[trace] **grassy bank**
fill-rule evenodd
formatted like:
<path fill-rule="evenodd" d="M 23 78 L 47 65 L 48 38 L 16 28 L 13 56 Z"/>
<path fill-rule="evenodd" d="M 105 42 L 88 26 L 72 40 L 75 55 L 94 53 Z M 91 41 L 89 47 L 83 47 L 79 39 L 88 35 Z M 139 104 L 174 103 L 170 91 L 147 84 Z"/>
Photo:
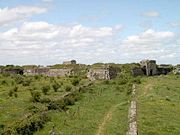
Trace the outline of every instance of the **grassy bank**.
<path fill-rule="evenodd" d="M 138 126 L 139 134 L 144 135 L 175 135 L 180 134 L 180 76 L 176 75 L 169 75 L 167 76 L 158 76 L 154 77 L 144 78 L 141 85 L 140 84 L 137 89 L 138 95 L 137 93 L 138 105 Z"/>

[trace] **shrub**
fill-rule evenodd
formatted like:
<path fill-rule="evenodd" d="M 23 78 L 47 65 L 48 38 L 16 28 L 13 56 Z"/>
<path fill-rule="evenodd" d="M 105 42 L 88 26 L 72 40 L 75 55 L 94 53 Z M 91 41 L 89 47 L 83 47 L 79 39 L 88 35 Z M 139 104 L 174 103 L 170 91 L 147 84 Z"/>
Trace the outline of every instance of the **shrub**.
<path fill-rule="evenodd" d="M 2 80 L 1 83 L 1 85 L 8 85 L 7 81 L 6 80 Z"/>
<path fill-rule="evenodd" d="M 38 80 L 42 77 L 40 75 L 36 75 L 34 76 L 35 80 Z"/>
<path fill-rule="evenodd" d="M 72 86 L 70 85 L 66 85 L 65 87 L 65 91 L 69 92 L 70 90 L 71 92 Z"/>
<path fill-rule="evenodd" d="M 80 80 L 78 78 L 74 78 L 72 81 L 72 85 L 77 86 L 79 84 Z"/>
<path fill-rule="evenodd" d="M 3 77 L 9 77 L 10 75 L 10 73 L 2 73 Z"/>
<path fill-rule="evenodd" d="M 31 91 L 32 99 L 33 102 L 39 102 L 40 100 L 41 95 L 40 92 L 36 91 Z"/>
<path fill-rule="evenodd" d="M 18 95 L 17 92 L 16 94 L 15 92 L 14 95 L 17 99 Z"/>
<path fill-rule="evenodd" d="M 59 99 L 61 100 L 52 101 L 49 103 L 47 107 L 48 107 L 48 110 L 58 110 L 60 111 L 65 110 L 63 111 L 67 110 L 66 105 L 63 99 Z"/>
<path fill-rule="evenodd" d="M 109 80 L 105 80 L 103 83 L 107 85 L 109 84 Z"/>
<path fill-rule="evenodd" d="M 60 86 L 56 81 L 52 86 L 52 87 L 55 93 L 56 91 L 57 93 L 57 91 L 60 87 Z"/>
<path fill-rule="evenodd" d="M 30 86 L 31 80 L 29 79 L 25 79 L 22 83 L 23 86 Z"/>
<path fill-rule="evenodd" d="M 42 92 L 45 94 L 43 95 L 47 95 L 48 91 L 50 90 L 50 86 L 48 85 L 42 87 Z"/>
<path fill-rule="evenodd" d="M 15 97 L 19 96 L 17 95 L 18 87 L 16 85 L 15 87 L 9 90 L 8 96 L 11 97 L 14 95 Z"/>
<path fill-rule="evenodd" d="M 11 89 L 8 94 L 10 98 L 11 97 L 12 97 L 14 93 L 13 89 L 12 91 Z"/>
<path fill-rule="evenodd" d="M 17 92 L 18 90 L 18 86 L 15 86 L 13 89 L 14 92 Z"/>
<path fill-rule="evenodd" d="M 66 105 L 74 105 L 74 104 L 76 100 L 74 96 L 69 96 L 65 98 L 64 101 Z"/>
<path fill-rule="evenodd" d="M 132 83 L 141 84 L 141 81 L 139 77 L 135 77 L 137 78 L 133 78 L 132 81 L 131 79 Z"/>
<path fill-rule="evenodd" d="M 55 81 L 55 78 L 54 77 L 50 77 L 50 81 L 51 83 Z"/>
<path fill-rule="evenodd" d="M 15 82 L 18 84 L 19 84 L 23 83 L 24 79 L 21 75 L 17 75 L 15 78 Z"/>
<path fill-rule="evenodd" d="M 39 113 L 29 116 L 29 119 L 25 118 L 22 120 L 20 120 L 15 123 L 10 127 L 8 127 L 4 130 L 3 135 L 17 135 L 15 134 L 22 135 L 33 135 L 33 133 L 43 128 L 44 124 L 50 120 L 49 116 L 44 112 L 40 112 L 42 113 Z"/>

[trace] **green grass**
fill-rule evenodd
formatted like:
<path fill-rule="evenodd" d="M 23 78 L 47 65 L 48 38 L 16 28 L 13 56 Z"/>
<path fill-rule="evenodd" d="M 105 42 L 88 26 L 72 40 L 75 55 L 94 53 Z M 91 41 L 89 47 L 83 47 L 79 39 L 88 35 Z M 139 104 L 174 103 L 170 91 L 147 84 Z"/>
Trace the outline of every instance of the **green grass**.
<path fill-rule="evenodd" d="M 145 78 L 143 80 L 143 84 L 139 85 L 137 90 L 138 94 L 137 98 L 138 100 L 138 126 L 139 134 L 146 135 L 176 135 L 180 134 L 180 76 L 170 75 L 166 76 L 161 76 Z"/>
<path fill-rule="evenodd" d="M 90 86 L 84 88 L 83 92 L 80 92 L 77 96 L 78 101 L 74 102 L 77 98 L 70 97 L 67 99 L 67 103 L 72 105 L 62 111 L 61 105 L 63 108 L 63 102 L 59 101 L 64 94 L 79 88 L 90 81 L 82 77 L 54 77 L 38 76 L 0 75 L 0 128 L 7 130 L 7 127 L 12 127 L 12 132 L 16 132 L 18 125 L 20 125 L 22 133 L 26 130 L 27 125 L 31 125 L 32 121 L 28 121 L 29 117 L 35 122 L 41 121 L 40 116 L 42 111 L 49 109 L 47 113 L 50 119 L 49 123 L 46 120 L 41 129 L 34 134 L 44 135 L 48 134 L 53 128 L 54 125 L 56 132 L 61 133 L 68 135 L 78 135 L 92 135 L 98 133 L 99 130 L 105 135 L 113 134 L 122 135 L 126 133 L 128 125 L 127 122 L 128 109 L 132 84 L 132 82 L 135 82 L 140 79 L 133 79 L 128 75 L 121 75 L 114 80 L 108 81 L 96 81 Z M 32 100 L 32 96 L 40 92 L 40 100 Z M 56 93 L 53 88 L 53 84 L 58 83 L 58 88 Z M 110 111 L 110 118 L 104 120 Z M 48 88 L 47 93 L 43 92 L 46 87 Z M 9 91 L 14 91 L 11 97 Z M 40 128 L 38 126 L 36 129 L 34 128 L 33 132 Z M 71 87 L 71 89 L 67 89 L 67 86 Z M 24 119 L 28 116 L 28 120 L 24 120 Z M 22 125 L 17 123 L 21 123 L 22 119 L 23 121 Z M 17 93 L 17 97 L 13 96 Z M 101 123 L 105 123 L 103 127 Z"/>
<path fill-rule="evenodd" d="M 126 133 L 127 129 L 127 113 L 128 109 L 127 96 L 125 91 L 121 92 L 114 87 L 117 85 L 106 85 L 102 83 L 97 83 L 90 88 L 90 90 L 82 95 L 82 99 L 77 102 L 74 106 L 70 106 L 69 111 L 60 113 L 56 111 L 51 111 L 50 116 L 51 114 L 52 120 L 52 121 L 48 123 L 47 124 L 44 129 L 36 133 L 36 135 L 46 135 L 50 131 L 53 129 L 53 125 L 55 125 L 55 131 L 66 135 L 93 135 L 97 133 L 99 126 L 102 122 L 108 111 L 114 106 L 118 104 L 120 105 L 116 107 L 112 113 L 112 119 L 106 123 L 104 132 L 105 135 L 116 134 L 123 135 Z"/>
<path fill-rule="evenodd" d="M 38 103 L 36 103 L 32 102 L 31 100 L 32 98 L 30 90 L 33 91 L 37 91 L 41 93 L 41 98 L 47 98 L 53 99 L 62 95 L 66 92 L 65 89 L 65 85 L 67 84 L 71 84 L 71 80 L 74 78 L 63 78 L 57 77 L 57 78 L 38 76 L 39 77 L 27 76 L 21 76 L 17 75 L 5 76 L 1 74 L 0 75 L 0 125 L 6 127 L 10 126 L 25 117 L 29 112 L 28 107 L 34 105 L 39 107 L 42 108 L 46 105 Z M 55 92 L 52 87 L 52 83 L 53 85 L 55 81 L 57 83 L 60 85 L 60 88 Z M 43 94 L 42 89 L 43 86 L 50 86 L 50 88 L 46 95 Z M 30 83 L 24 85 L 23 81 L 24 82 L 28 80 L 30 80 Z M 81 85 L 82 85 L 88 81 L 86 80 L 82 80 Z M 12 96 L 9 96 L 9 90 L 13 92 Z M 18 87 L 18 88 L 16 92 L 13 91 L 15 89 L 13 88 Z M 13 96 L 16 95 L 13 93 L 16 93 L 17 97 Z"/>
<path fill-rule="evenodd" d="M 44 123 L 42 128 L 33 134 L 38 135 L 47 135 L 51 131 L 66 135 L 95 135 L 99 132 L 103 133 L 103 135 L 122 135 L 126 134 L 128 126 L 128 115 L 129 101 L 131 100 L 132 84 L 136 82 L 137 90 L 136 96 L 138 104 L 137 113 L 138 130 L 140 135 L 176 135 L 180 134 L 180 75 L 174 75 L 147 77 L 140 78 L 140 77 L 133 78 L 129 75 L 129 71 L 125 74 L 120 74 L 116 79 L 109 81 L 96 81 L 91 85 L 87 87 L 84 87 L 83 91 L 76 93 L 77 98 L 69 97 L 69 102 L 73 101 L 71 106 L 69 106 L 63 111 L 60 109 L 53 110 L 49 109 L 47 111 L 50 121 Z M 38 91 L 41 95 L 41 99 L 47 99 L 53 101 L 54 105 L 58 105 L 60 97 L 65 94 L 78 88 L 89 82 L 87 79 L 71 77 L 63 77 L 65 78 L 57 77 L 33 76 L 19 76 L 13 75 L 9 76 L 0 74 L 0 134 L 3 126 L 7 127 L 15 124 L 23 119 L 26 115 L 35 113 L 35 116 L 30 119 L 39 121 L 39 115 L 41 115 L 41 111 L 35 112 L 39 110 L 46 110 L 50 104 L 46 102 L 32 102 L 32 98 L 31 91 Z M 45 95 L 42 90 L 43 86 L 49 86 L 47 93 Z M 57 92 L 53 89 L 52 85 L 56 83 L 58 84 Z M 11 98 L 9 95 L 9 91 L 13 91 Z M 24 121 L 24 125 L 30 121 Z M 67 90 L 67 86 L 72 88 Z M 15 92 L 18 97 L 15 97 Z M 73 102 L 78 99 L 75 103 Z"/>

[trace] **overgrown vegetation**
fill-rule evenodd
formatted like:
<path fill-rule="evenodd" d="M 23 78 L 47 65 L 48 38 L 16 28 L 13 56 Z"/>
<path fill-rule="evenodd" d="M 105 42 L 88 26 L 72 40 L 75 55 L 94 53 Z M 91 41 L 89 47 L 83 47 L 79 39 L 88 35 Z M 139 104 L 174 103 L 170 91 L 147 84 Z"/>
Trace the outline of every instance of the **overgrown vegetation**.
<path fill-rule="evenodd" d="M 133 84 L 137 84 L 138 113 L 138 122 L 139 134 L 157 134 L 161 135 L 176 134 L 180 133 L 179 128 L 180 122 L 179 111 L 180 87 L 179 83 L 180 79 L 179 75 L 175 76 L 173 75 L 149 77 L 132 77 L 130 70 L 135 67 L 139 67 L 139 64 L 134 63 L 132 64 L 122 64 L 124 65 L 109 63 L 111 66 L 120 68 L 121 72 L 114 80 L 104 80 L 91 82 L 86 78 L 86 74 L 88 67 L 84 65 L 74 65 L 73 70 L 75 72 L 74 76 L 64 77 L 49 77 L 41 75 L 27 76 L 12 74 L 0 74 L 0 134 L 5 135 L 13 134 L 32 135 L 34 134 L 39 135 L 46 135 L 50 133 L 50 131 L 56 131 L 57 134 L 68 134 L 89 135 L 96 134 L 99 128 L 103 128 L 103 135 L 126 134 L 128 123 L 128 115 L 129 101 L 131 100 L 132 86 Z M 104 119 L 109 112 L 111 114 L 108 121 L 101 127 Z M 61 68 L 65 65 L 55 65 L 50 68 Z M 97 63 L 92 66 L 97 67 L 105 64 Z M 37 66 L 32 66 L 33 68 L 37 68 Z M 68 65 L 62 68 L 66 68 L 70 65 Z M 7 68 L 12 68 L 12 66 L 8 66 Z"/>
<path fill-rule="evenodd" d="M 138 87 L 137 92 L 138 90 L 138 116 L 137 121 L 138 119 L 138 124 L 139 134 L 156 135 L 176 135 L 180 134 L 180 82 L 180 76 L 178 75 L 168 75 L 166 76 L 162 75 L 155 77 L 143 78 L 142 82 Z"/>

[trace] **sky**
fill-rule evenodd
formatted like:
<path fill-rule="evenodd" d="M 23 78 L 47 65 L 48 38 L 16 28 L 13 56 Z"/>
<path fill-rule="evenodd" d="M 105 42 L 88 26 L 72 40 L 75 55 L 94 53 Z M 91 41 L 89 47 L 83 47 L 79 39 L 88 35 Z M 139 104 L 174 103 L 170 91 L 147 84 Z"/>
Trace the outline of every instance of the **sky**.
<path fill-rule="evenodd" d="M 61 63 L 66 60 L 76 59 L 78 63 L 90 64 L 99 62 L 108 63 L 125 63 L 138 62 L 143 59 L 155 59 L 160 64 L 176 64 L 180 63 L 180 0 L 0 0 L 0 65 L 14 64 L 15 65 L 29 65 L 33 64 L 44 65 L 48 65 Z"/>

